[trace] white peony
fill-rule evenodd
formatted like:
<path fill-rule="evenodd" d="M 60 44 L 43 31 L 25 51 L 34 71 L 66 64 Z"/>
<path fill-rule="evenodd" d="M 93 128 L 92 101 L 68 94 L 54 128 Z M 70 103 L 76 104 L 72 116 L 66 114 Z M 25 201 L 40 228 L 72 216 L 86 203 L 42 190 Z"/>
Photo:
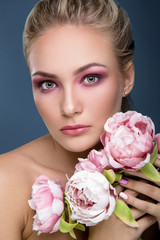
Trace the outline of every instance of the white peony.
<path fill-rule="evenodd" d="M 108 219 L 112 214 L 115 208 L 117 196 L 116 190 L 113 187 L 104 176 L 104 175 L 96 171 L 88 171 L 84 170 L 75 173 L 69 180 L 66 185 L 65 189 L 66 199 L 69 203 L 72 213 L 71 218 L 87 226 L 93 226 L 105 219 Z"/>

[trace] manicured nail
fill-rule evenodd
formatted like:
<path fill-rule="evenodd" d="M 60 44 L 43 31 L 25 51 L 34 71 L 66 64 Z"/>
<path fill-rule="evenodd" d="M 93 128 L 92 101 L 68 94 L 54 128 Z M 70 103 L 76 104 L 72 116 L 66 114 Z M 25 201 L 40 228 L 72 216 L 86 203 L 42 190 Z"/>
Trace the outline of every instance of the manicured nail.
<path fill-rule="evenodd" d="M 128 183 L 128 180 L 124 178 L 123 178 L 117 182 L 121 183 L 119 184 L 124 184 L 124 185 Z"/>
<path fill-rule="evenodd" d="M 128 196 L 123 192 L 122 191 L 119 195 L 122 199 L 127 200 L 128 198 Z"/>

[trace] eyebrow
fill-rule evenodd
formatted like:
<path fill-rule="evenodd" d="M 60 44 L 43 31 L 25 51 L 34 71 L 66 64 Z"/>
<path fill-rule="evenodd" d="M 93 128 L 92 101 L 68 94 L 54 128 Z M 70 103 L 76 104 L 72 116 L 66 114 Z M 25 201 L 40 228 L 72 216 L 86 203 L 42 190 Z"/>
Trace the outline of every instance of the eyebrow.
<path fill-rule="evenodd" d="M 88 64 L 87 64 L 79 68 L 73 72 L 73 75 L 77 75 L 86 70 L 89 68 L 96 66 L 98 66 L 106 68 L 108 67 L 102 64 L 96 63 L 90 63 Z M 54 74 L 52 74 L 40 71 L 38 71 L 34 73 L 33 72 L 32 76 L 40 75 L 46 77 L 52 78 L 56 78 L 58 77 Z"/>
<path fill-rule="evenodd" d="M 102 64 L 96 63 L 91 63 L 86 65 L 85 65 L 81 67 L 75 71 L 74 70 L 74 75 L 77 75 L 82 72 L 89 68 L 96 66 L 105 67 L 106 68 L 108 67 Z"/>

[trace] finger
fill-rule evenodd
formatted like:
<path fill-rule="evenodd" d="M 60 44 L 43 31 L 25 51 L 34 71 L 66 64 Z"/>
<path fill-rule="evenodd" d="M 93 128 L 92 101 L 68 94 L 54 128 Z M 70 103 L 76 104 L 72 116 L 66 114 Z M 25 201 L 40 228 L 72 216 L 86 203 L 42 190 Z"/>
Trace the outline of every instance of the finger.
<path fill-rule="evenodd" d="M 139 193 L 135 191 L 130 189 L 126 189 L 124 192 L 129 194 L 130 195 L 131 195 L 136 197 Z"/>
<path fill-rule="evenodd" d="M 146 214 L 138 209 L 132 207 L 131 209 L 130 207 L 130 209 L 135 220 L 136 220 L 145 215 Z"/>
<path fill-rule="evenodd" d="M 152 182 L 157 185 L 160 186 L 160 183 L 158 182 L 156 182 L 152 180 L 147 177 L 140 171 L 135 171 L 137 172 L 127 172 L 133 176 L 138 177 L 145 180 Z M 160 172 L 160 169 L 159 170 Z"/>
<path fill-rule="evenodd" d="M 124 190 L 124 187 L 120 185 L 118 185 L 115 187 L 117 194 L 118 194 Z"/>
<path fill-rule="evenodd" d="M 145 213 L 147 213 L 151 215 L 156 217 L 159 221 L 160 219 L 160 206 L 159 204 L 155 204 L 150 202 L 139 199 L 131 195 L 127 194 L 123 192 L 119 194 L 120 197 L 124 200 L 125 200 L 126 203 L 129 204 L 134 207 Z"/>
<path fill-rule="evenodd" d="M 131 207 L 133 208 L 130 208 L 131 211 L 134 218 L 135 219 L 137 219 L 143 216 L 145 213 L 141 211 L 138 209 Z M 136 197 L 138 194 L 138 192 L 128 189 L 127 189 L 123 192 L 128 194 Z"/>
<path fill-rule="evenodd" d="M 119 193 L 124 191 L 125 192 L 134 196 L 137 196 L 138 194 L 139 193 L 133 190 L 129 189 L 124 190 L 124 187 L 120 186 L 122 185 L 118 185 L 114 188 L 116 188 L 116 191 L 119 196 Z"/>
<path fill-rule="evenodd" d="M 139 181 L 131 179 L 124 179 L 127 181 L 119 181 L 121 185 L 126 187 L 137 192 L 145 195 L 159 202 L 160 200 L 160 188 L 159 188 L 148 183 L 143 181 Z"/>
<path fill-rule="evenodd" d="M 147 180 L 149 179 L 140 171 L 137 171 L 133 172 L 126 172 L 133 176 L 134 176 Z"/>
<path fill-rule="evenodd" d="M 139 228 L 140 228 L 142 232 L 140 233 L 142 233 L 151 226 L 155 223 L 157 222 L 156 218 L 150 215 L 146 215 L 148 216 L 145 216 L 137 221 L 138 225 L 139 223 Z"/>

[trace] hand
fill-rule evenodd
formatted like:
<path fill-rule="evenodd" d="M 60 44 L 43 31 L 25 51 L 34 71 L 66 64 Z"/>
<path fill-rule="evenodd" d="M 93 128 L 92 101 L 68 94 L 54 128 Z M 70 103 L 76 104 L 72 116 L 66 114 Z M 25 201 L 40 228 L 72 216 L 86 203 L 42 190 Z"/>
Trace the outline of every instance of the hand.
<path fill-rule="evenodd" d="M 137 209 L 133 208 L 131 208 L 132 213 L 134 217 L 137 221 L 139 225 L 139 227 L 138 228 L 134 228 L 130 227 L 117 218 L 114 213 L 108 220 L 105 220 L 101 222 L 97 225 L 89 228 L 89 236 L 88 240 L 98 240 L 96 239 L 103 240 L 109 239 L 116 240 L 136 240 L 141 236 L 143 232 L 156 222 L 156 218 L 150 215 L 146 216 L 145 213 Z M 136 196 L 137 194 L 135 191 L 129 190 L 124 191 L 128 194 L 132 196 Z M 120 185 L 116 187 L 117 193 L 118 193 L 123 191 L 123 189 Z"/>
<path fill-rule="evenodd" d="M 129 189 L 133 190 L 146 196 L 149 197 L 147 200 L 141 199 L 132 194 L 132 195 L 128 192 L 123 192 L 127 195 L 126 196 L 123 194 L 120 196 L 125 200 L 127 204 L 129 204 L 145 213 L 147 213 L 155 217 L 156 217 L 160 229 L 160 183 L 156 182 L 153 182 L 145 177 L 140 171 L 136 171 L 138 172 L 130 173 L 133 175 L 139 178 L 136 180 L 131 179 L 127 179 L 128 182 L 125 184 L 121 183 L 122 186 L 124 186 Z M 155 166 L 160 167 L 160 160 L 158 159 L 156 159 L 155 164 Z M 147 181 L 145 180 L 143 179 L 147 179 Z"/>

